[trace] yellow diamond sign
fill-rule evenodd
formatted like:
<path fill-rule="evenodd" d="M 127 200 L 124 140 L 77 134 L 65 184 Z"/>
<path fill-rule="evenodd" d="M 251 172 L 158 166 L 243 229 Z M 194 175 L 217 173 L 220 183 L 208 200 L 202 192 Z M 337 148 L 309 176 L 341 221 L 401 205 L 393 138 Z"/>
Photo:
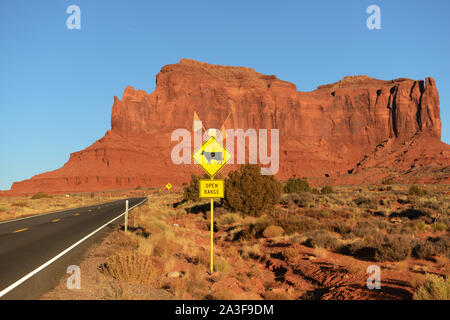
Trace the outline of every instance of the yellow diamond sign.
<path fill-rule="evenodd" d="M 200 165 L 207 174 L 212 178 L 214 177 L 232 157 L 232 156 L 214 137 L 210 137 L 192 156 L 195 162 Z"/>

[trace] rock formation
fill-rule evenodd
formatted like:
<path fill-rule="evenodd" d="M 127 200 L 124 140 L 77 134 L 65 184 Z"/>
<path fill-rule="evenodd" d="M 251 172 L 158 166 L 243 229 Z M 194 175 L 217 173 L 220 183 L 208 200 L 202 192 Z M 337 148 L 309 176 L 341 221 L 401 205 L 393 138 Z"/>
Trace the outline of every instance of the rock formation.
<path fill-rule="evenodd" d="M 434 79 L 429 77 L 424 80 L 398 79 L 387 81 L 374 79 L 367 76 L 348 76 L 335 83 L 321 86 L 310 92 L 299 92 L 294 84 L 280 80 L 275 76 L 261 74 L 250 68 L 212 65 L 183 58 L 180 63 L 164 66 L 156 77 L 156 90 L 150 94 L 130 87 L 125 88 L 122 99 L 114 97 L 111 125 L 105 136 L 84 150 L 72 153 L 69 160 L 62 168 L 35 176 L 28 180 L 14 183 L 10 193 L 19 194 L 39 192 L 68 192 L 122 189 L 140 186 L 162 186 L 169 182 L 175 185 L 190 181 L 190 173 L 202 173 L 196 165 L 174 165 L 171 160 L 171 149 L 179 142 L 171 141 L 172 130 L 179 128 L 192 129 L 193 113 L 197 112 L 205 128 L 219 128 L 231 112 L 226 128 L 280 129 L 280 167 L 276 177 L 283 179 L 295 176 L 310 178 L 313 184 L 341 184 L 378 183 L 387 178 L 410 183 L 450 183 L 450 147 L 441 141 L 441 128 L 438 92 Z M 226 166 L 225 173 L 234 166 Z"/>

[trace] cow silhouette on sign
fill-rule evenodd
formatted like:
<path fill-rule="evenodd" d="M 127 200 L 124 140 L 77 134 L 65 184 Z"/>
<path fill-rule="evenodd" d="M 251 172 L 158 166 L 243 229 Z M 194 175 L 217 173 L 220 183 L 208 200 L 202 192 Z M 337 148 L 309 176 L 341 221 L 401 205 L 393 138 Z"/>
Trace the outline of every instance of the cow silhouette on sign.
<path fill-rule="evenodd" d="M 210 152 L 202 151 L 201 155 L 203 155 L 207 160 L 208 164 L 211 164 L 211 161 L 214 160 L 218 163 L 221 164 L 223 163 L 223 156 L 222 152 Z"/>

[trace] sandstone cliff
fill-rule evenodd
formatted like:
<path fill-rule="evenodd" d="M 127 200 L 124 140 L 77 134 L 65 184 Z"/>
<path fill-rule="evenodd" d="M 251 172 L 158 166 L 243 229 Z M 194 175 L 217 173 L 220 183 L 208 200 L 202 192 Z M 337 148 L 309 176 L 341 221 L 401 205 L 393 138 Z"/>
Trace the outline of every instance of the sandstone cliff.
<path fill-rule="evenodd" d="M 189 180 L 190 172 L 201 173 L 196 165 L 174 165 L 171 160 L 171 149 L 177 143 L 171 141 L 171 132 L 177 128 L 192 129 L 192 116 L 196 111 L 206 128 L 219 128 L 230 113 L 227 128 L 280 129 L 280 166 L 277 177 L 284 179 L 294 176 L 309 177 L 313 183 L 322 184 L 355 183 L 378 183 L 385 178 L 408 182 L 450 183 L 450 147 L 440 141 L 441 128 L 438 91 L 432 77 L 424 80 L 398 79 L 385 81 L 363 76 L 344 77 L 341 81 L 319 87 L 311 92 L 299 92 L 294 84 L 280 80 L 275 76 L 261 74 L 250 68 L 212 65 L 183 58 L 179 63 L 163 67 L 156 77 L 156 90 L 150 94 L 130 87 L 125 88 L 122 99 L 114 97 L 110 129 L 105 136 L 84 150 L 71 154 L 69 161 L 60 169 L 35 176 L 28 180 L 13 183 L 11 193 L 94 191 L 146 186 L 161 186 L 169 182 L 176 185 Z"/>

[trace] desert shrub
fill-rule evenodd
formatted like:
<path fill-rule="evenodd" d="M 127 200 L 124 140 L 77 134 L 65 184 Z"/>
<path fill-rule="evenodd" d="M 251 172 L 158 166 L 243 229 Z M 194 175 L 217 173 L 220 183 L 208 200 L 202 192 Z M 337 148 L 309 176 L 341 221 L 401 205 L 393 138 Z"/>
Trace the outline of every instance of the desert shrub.
<path fill-rule="evenodd" d="M 415 258 L 427 260 L 432 258 L 436 253 L 436 249 L 430 241 L 421 241 L 419 242 L 413 246 L 412 252 L 412 256 L 416 257 Z"/>
<path fill-rule="evenodd" d="M 235 235 L 233 240 L 251 240 L 257 238 L 261 238 L 263 235 L 263 231 L 269 226 L 269 222 L 260 222 L 256 223 L 253 223 L 248 225 L 248 226 L 237 233 Z"/>
<path fill-rule="evenodd" d="M 157 234 L 147 240 L 147 242 L 150 242 L 150 245 L 153 249 L 153 255 L 156 256 L 162 257 L 166 256 L 170 256 L 182 250 L 182 246 L 177 243 L 165 234 Z"/>
<path fill-rule="evenodd" d="M 296 193 L 291 193 L 289 194 L 283 194 L 281 197 L 280 204 L 291 207 L 299 207 L 310 208 L 315 206 L 316 198 L 313 194 L 309 193 L 298 194 Z"/>
<path fill-rule="evenodd" d="M 421 206 L 427 208 L 431 209 L 436 210 L 436 211 L 441 209 L 441 207 L 442 203 L 440 202 L 435 198 L 431 198 L 422 202 L 421 201 Z"/>
<path fill-rule="evenodd" d="M 199 183 L 200 177 L 196 175 L 192 174 L 191 175 L 191 180 L 189 185 L 184 188 L 183 199 L 186 201 L 191 201 L 196 202 L 200 200 L 199 195 Z"/>
<path fill-rule="evenodd" d="M 295 206 L 299 203 L 300 199 L 299 195 L 295 193 L 291 193 L 287 194 L 283 194 L 280 199 L 280 204 L 288 206 Z"/>
<path fill-rule="evenodd" d="M 29 204 L 26 202 L 15 202 L 10 205 L 14 207 L 19 207 L 23 208 L 25 207 L 29 207 Z"/>
<path fill-rule="evenodd" d="M 292 247 L 286 247 L 288 248 L 284 248 L 282 252 L 283 256 L 289 259 L 293 258 L 298 256 L 299 254 L 298 250 Z"/>
<path fill-rule="evenodd" d="M 427 195 L 428 194 L 426 190 L 416 185 L 412 185 L 409 189 L 408 194 L 412 196 L 422 197 Z"/>
<path fill-rule="evenodd" d="M 200 200 L 199 195 L 199 183 L 200 179 L 206 179 L 209 177 L 205 174 L 202 176 L 198 176 L 194 174 L 191 174 L 191 180 L 189 185 L 184 188 L 183 197 L 184 201 L 190 201 L 197 202 Z"/>
<path fill-rule="evenodd" d="M 226 274 L 230 273 L 232 268 L 226 259 L 222 257 L 220 257 L 214 261 L 214 267 L 215 271 L 225 274 Z"/>
<path fill-rule="evenodd" d="M 230 172 L 228 176 L 225 180 L 225 196 L 222 200 L 223 207 L 231 211 L 241 211 L 244 215 L 259 216 L 266 212 L 274 209 L 279 202 L 281 194 L 281 184 L 271 175 L 260 175 L 260 166 L 247 164 L 241 166 L 238 170 Z"/>
<path fill-rule="evenodd" d="M 136 186 L 135 190 L 140 190 L 143 188 L 139 185 L 137 186 Z"/>
<path fill-rule="evenodd" d="M 405 217 L 411 220 L 413 220 L 418 219 L 423 217 L 423 218 L 426 222 L 430 223 L 433 221 L 432 217 L 434 212 L 430 209 L 426 208 L 416 208 L 412 207 L 404 210 L 400 212 L 394 212 L 389 215 L 391 217 L 401 217 L 401 218 Z"/>
<path fill-rule="evenodd" d="M 374 234 L 380 229 L 386 226 L 385 224 L 387 224 L 386 222 L 382 223 L 382 222 L 379 223 L 378 224 L 376 220 L 365 220 L 361 221 L 358 221 L 354 227 L 353 227 L 351 232 L 357 237 L 361 237 L 362 238 L 369 234 Z"/>
<path fill-rule="evenodd" d="M 310 247 L 315 248 L 317 247 L 322 248 L 331 249 L 335 249 L 339 246 L 339 241 L 337 237 L 325 230 L 321 229 L 315 231 L 311 233 L 310 234 L 304 244 Z"/>
<path fill-rule="evenodd" d="M 411 241 L 410 237 L 397 235 L 388 235 L 376 237 L 374 239 L 373 245 L 375 249 L 375 254 L 373 260 L 380 262 L 391 261 L 401 261 L 406 259 L 410 256 L 411 252 Z"/>
<path fill-rule="evenodd" d="M 330 186 L 324 186 L 321 190 L 320 192 L 323 194 L 329 194 L 334 192 L 333 188 Z"/>
<path fill-rule="evenodd" d="M 163 275 L 163 264 L 157 262 L 149 256 L 134 251 L 117 254 L 109 258 L 100 268 L 103 273 L 110 276 L 115 279 L 122 282 L 144 284 L 152 284 Z"/>
<path fill-rule="evenodd" d="M 268 227 L 263 231 L 263 233 L 264 237 L 269 238 L 279 237 L 279 236 L 283 235 L 284 231 L 282 227 L 272 225 Z"/>
<path fill-rule="evenodd" d="M 361 197 L 361 196 L 354 199 L 354 203 L 358 206 L 361 207 L 365 207 L 373 209 L 377 209 L 378 205 L 378 201 L 375 200 L 377 199 L 373 199 L 364 197 Z"/>
<path fill-rule="evenodd" d="M 405 260 L 410 256 L 412 249 L 412 242 L 410 237 L 403 235 L 392 235 L 388 234 L 382 235 L 377 232 L 374 236 L 370 236 L 362 240 L 351 243 L 340 248 L 340 251 L 344 254 L 351 255 L 363 259 L 380 262 L 392 261 L 392 262 Z"/>
<path fill-rule="evenodd" d="M 436 251 L 436 254 L 441 255 L 446 255 L 449 259 L 450 257 L 450 238 L 447 236 L 441 236 L 443 237 L 430 238 L 428 239 L 433 245 Z"/>
<path fill-rule="evenodd" d="M 299 195 L 299 200 L 298 198 L 297 204 L 299 207 L 310 208 L 315 206 L 316 196 L 310 193 L 303 193 Z"/>
<path fill-rule="evenodd" d="M 353 242 L 343 246 L 338 250 L 343 254 L 348 255 L 359 258 L 364 259 L 372 259 L 374 255 L 375 250 L 371 247 L 366 246 L 365 242 L 363 240 L 360 240 Z"/>
<path fill-rule="evenodd" d="M 290 178 L 284 187 L 284 192 L 287 193 L 296 193 L 309 192 L 310 188 L 309 184 L 306 179 L 302 179 L 298 178 L 294 179 L 295 178 Z"/>
<path fill-rule="evenodd" d="M 47 194 L 43 192 L 39 192 L 35 194 L 31 197 L 32 200 L 46 198 L 50 198 L 52 197 Z"/>
<path fill-rule="evenodd" d="M 435 232 L 438 231 L 444 231 L 448 228 L 447 227 L 445 223 L 434 223 L 431 225 L 432 227 Z"/>
<path fill-rule="evenodd" d="M 445 278 L 432 274 L 427 274 L 425 280 L 418 286 L 414 295 L 414 300 L 450 300 L 450 278 L 445 279 Z"/>
<path fill-rule="evenodd" d="M 344 235 L 349 234 L 352 230 L 352 228 L 350 224 L 345 221 L 336 219 L 335 219 L 327 221 L 324 225 L 327 230 L 338 233 L 342 235 Z"/>
<path fill-rule="evenodd" d="M 316 219 L 298 214 L 292 214 L 285 212 L 279 212 L 271 215 L 271 224 L 276 225 L 282 227 L 286 235 L 289 235 L 295 233 L 302 233 L 308 231 L 315 230 L 320 228 L 320 223 Z"/>
<path fill-rule="evenodd" d="M 387 179 L 383 179 L 381 183 L 384 185 L 390 185 L 394 183 L 394 182 L 393 178 L 385 178 Z"/>
<path fill-rule="evenodd" d="M 329 218 L 330 214 L 331 213 L 327 210 L 322 210 L 320 213 L 323 218 Z"/>
<path fill-rule="evenodd" d="M 217 221 L 217 226 L 220 227 L 221 227 L 233 224 L 241 220 L 241 218 L 238 214 L 234 213 L 228 213 L 221 215 L 219 219 Z"/>

